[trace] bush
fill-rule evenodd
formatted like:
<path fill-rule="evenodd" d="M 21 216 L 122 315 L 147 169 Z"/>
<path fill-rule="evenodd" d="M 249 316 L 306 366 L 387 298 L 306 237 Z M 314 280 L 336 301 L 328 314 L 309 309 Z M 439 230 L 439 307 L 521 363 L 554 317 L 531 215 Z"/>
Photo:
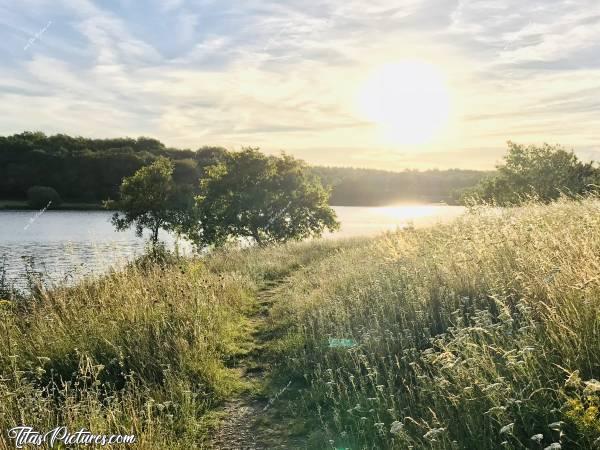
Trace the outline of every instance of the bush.
<path fill-rule="evenodd" d="M 32 186 L 27 191 L 27 196 L 29 205 L 34 208 L 38 209 L 43 208 L 47 206 L 51 203 L 51 205 L 56 206 L 60 205 L 62 203 L 62 199 L 58 193 L 54 188 L 45 186 Z"/>
<path fill-rule="evenodd" d="M 504 159 L 504 163 L 497 166 L 497 172 L 494 176 L 483 179 L 475 188 L 465 193 L 464 198 L 467 202 L 471 198 L 477 201 L 490 202 L 505 206 L 519 204 L 534 198 L 544 202 L 554 201 L 562 195 L 576 197 L 588 194 L 596 190 L 596 186 L 600 178 L 600 169 L 594 162 L 582 163 L 572 151 L 568 151 L 559 145 L 526 146 L 508 142 L 508 151 Z"/>

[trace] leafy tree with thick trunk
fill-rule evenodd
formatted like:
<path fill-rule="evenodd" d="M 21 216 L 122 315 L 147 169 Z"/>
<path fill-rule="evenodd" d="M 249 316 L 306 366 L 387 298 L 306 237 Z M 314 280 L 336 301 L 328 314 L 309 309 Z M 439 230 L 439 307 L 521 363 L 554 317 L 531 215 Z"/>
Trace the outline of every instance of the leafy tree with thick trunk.
<path fill-rule="evenodd" d="M 339 227 L 335 214 L 328 202 L 330 193 L 314 175 L 310 174 L 303 162 L 286 155 L 278 157 L 264 155 L 254 148 L 246 148 L 240 152 L 228 153 L 223 161 L 208 168 L 200 183 L 200 194 L 196 198 L 201 228 L 193 237 L 199 246 L 215 245 L 219 246 L 233 239 L 245 238 L 250 239 L 261 245 L 297 240 L 320 235 L 325 229 L 334 230 Z"/>

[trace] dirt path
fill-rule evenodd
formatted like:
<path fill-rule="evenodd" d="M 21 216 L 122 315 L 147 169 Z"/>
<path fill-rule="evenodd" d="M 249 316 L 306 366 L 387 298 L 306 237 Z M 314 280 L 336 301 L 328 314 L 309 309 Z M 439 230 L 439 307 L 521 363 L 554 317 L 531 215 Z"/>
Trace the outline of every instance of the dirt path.
<path fill-rule="evenodd" d="M 257 389 L 245 392 L 226 403 L 220 412 L 224 419 L 211 444 L 212 449 L 249 450 L 285 449 L 302 448 L 286 441 L 286 436 L 272 424 L 268 414 L 275 399 L 268 399 L 256 394 Z M 234 370 L 239 371 L 241 379 L 258 388 L 264 387 L 270 368 L 265 349 L 274 338 L 268 329 L 268 320 L 275 293 L 286 281 L 278 280 L 269 284 L 260 290 L 258 294 L 258 307 L 249 318 L 250 330 L 248 341 L 244 343 L 251 350 L 237 359 L 234 366 Z"/>

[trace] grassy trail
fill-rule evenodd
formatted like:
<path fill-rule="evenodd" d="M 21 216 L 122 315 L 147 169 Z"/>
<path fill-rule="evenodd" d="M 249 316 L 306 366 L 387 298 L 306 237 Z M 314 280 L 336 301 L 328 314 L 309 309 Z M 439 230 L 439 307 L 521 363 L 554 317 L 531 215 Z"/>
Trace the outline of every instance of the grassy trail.
<path fill-rule="evenodd" d="M 223 418 L 210 448 L 218 449 L 278 449 L 299 448 L 303 443 L 296 441 L 290 443 L 285 428 L 273 416 L 271 407 L 277 399 L 266 394 L 270 390 L 270 379 L 271 367 L 268 346 L 277 339 L 277 333 L 273 331 L 268 319 L 278 289 L 284 288 L 286 282 L 284 278 L 268 282 L 258 292 L 256 306 L 247 317 L 247 326 L 241 338 L 239 354 L 231 361 L 231 368 L 239 376 L 240 384 L 246 387 L 235 397 L 227 401 L 217 415 Z"/>

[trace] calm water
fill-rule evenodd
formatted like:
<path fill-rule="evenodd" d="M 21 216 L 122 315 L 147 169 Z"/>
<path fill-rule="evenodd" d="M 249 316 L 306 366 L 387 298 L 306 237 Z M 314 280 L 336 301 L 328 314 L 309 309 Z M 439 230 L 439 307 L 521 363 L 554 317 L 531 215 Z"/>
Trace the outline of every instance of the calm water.
<path fill-rule="evenodd" d="M 13 280 L 21 278 L 32 257 L 35 269 L 43 273 L 48 282 L 72 281 L 90 273 L 99 273 L 110 267 L 119 267 L 144 251 L 144 241 L 136 237 L 133 231 L 116 232 L 110 223 L 111 213 L 102 211 L 47 211 L 41 214 L 30 211 L 0 211 L 0 264 L 4 258 L 9 278 Z M 330 238 L 371 235 L 409 225 L 422 226 L 456 217 L 462 213 L 463 208 L 439 205 L 428 205 L 408 206 L 374 208 L 368 207 L 334 207 L 343 228 L 339 232 L 326 236 Z M 177 244 L 182 254 L 191 253 L 191 246 L 180 240 Z M 162 237 L 171 249 L 176 245 L 176 239 L 163 232 Z"/>
<path fill-rule="evenodd" d="M 341 225 L 341 229 L 330 237 L 348 237 L 370 235 L 375 235 L 385 231 L 395 230 L 411 225 L 418 227 L 430 225 L 439 222 L 448 221 L 459 216 L 465 211 L 465 207 L 434 204 L 435 205 L 407 205 L 384 207 L 334 207 Z"/>

